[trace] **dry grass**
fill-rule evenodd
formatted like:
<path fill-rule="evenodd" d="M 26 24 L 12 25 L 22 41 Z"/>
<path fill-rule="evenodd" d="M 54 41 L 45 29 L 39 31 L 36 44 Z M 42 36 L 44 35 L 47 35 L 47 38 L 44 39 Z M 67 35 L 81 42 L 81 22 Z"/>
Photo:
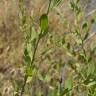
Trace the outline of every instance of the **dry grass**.
<path fill-rule="evenodd" d="M 19 68 L 22 66 L 23 62 L 22 56 L 23 56 L 24 39 L 24 35 L 22 32 L 21 33 L 19 28 L 18 9 L 18 0 L 1 0 L 0 3 L 0 82 L 0 93 L 4 95 L 1 96 L 12 96 L 10 92 L 13 90 L 10 86 L 10 88 L 8 89 L 5 88 L 8 87 L 13 84 L 10 83 L 10 79 L 16 79 L 18 76 L 18 80 L 19 78 L 21 82 L 22 81 L 20 69 L 21 71 L 23 70 Z M 69 20 L 71 21 L 73 17 L 74 16 L 70 15 L 70 12 L 68 8 L 68 4 L 65 2 L 68 0 L 62 0 L 62 2 L 60 6 L 54 10 L 49 14 L 49 28 L 50 32 L 53 32 L 53 34 L 57 34 L 62 35 L 64 31 L 65 33 L 67 30 L 68 32 L 67 27 L 64 23 L 64 19 Z M 28 0 L 30 1 L 25 0 L 25 3 L 27 7 L 27 11 L 28 17 L 33 11 L 34 25 L 35 29 L 39 28 L 38 27 L 39 17 L 40 17 L 42 13 L 46 12 L 46 10 L 48 6 L 48 0 Z M 55 49 L 53 54 L 52 52 L 52 56 L 53 60 L 55 59 L 59 60 L 59 58 L 63 59 L 64 57 L 64 53 L 62 49 L 57 48 L 56 51 Z M 39 65 L 43 68 L 42 69 L 41 71 L 46 73 L 45 71 L 47 70 L 46 67 L 47 66 L 48 69 L 49 65 L 48 67 L 47 65 L 48 61 L 45 61 Z M 56 13 L 62 13 L 61 15 L 65 17 L 59 17 L 61 16 Z M 53 72 L 56 73 L 53 77 L 56 77 L 56 75 L 59 73 Z M 46 66 L 43 66 L 45 63 L 46 63 Z M 94 40 L 95 42 L 96 40 L 96 39 Z M 67 58 L 66 56 L 65 60 Z M 59 77 L 57 75 L 58 79 Z M 42 46 L 41 49 L 42 51 Z M 54 71 L 53 69 L 52 72 Z M 55 32 L 57 33 L 54 33 Z M 96 45 L 96 42 L 95 43 Z"/>

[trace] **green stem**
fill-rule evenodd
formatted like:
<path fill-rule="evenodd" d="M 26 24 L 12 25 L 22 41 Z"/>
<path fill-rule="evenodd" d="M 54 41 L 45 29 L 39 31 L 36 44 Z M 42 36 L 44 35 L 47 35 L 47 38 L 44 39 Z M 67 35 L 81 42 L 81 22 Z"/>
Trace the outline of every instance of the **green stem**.
<path fill-rule="evenodd" d="M 40 39 L 40 36 L 39 36 L 36 44 L 34 48 L 34 52 L 32 57 L 31 66 L 34 66 L 32 65 L 35 59 L 36 50 L 37 50 Z M 24 79 L 24 83 L 22 87 L 20 96 L 23 96 L 24 90 L 25 90 L 26 82 L 28 78 L 29 77 L 25 75 Z"/>
<path fill-rule="evenodd" d="M 35 46 L 34 47 L 34 52 L 32 57 L 31 66 L 34 66 L 32 65 L 35 59 L 35 55 L 37 50 L 40 39 L 40 35 L 37 40 L 37 42 Z"/>
<path fill-rule="evenodd" d="M 51 2 L 51 1 L 52 0 L 49 0 L 49 4 L 47 12 L 47 16 L 50 10 Z"/>
<path fill-rule="evenodd" d="M 26 82 L 28 78 L 28 76 L 26 74 L 24 78 L 24 83 L 21 90 L 20 96 L 24 96 L 23 95 L 25 88 Z"/>

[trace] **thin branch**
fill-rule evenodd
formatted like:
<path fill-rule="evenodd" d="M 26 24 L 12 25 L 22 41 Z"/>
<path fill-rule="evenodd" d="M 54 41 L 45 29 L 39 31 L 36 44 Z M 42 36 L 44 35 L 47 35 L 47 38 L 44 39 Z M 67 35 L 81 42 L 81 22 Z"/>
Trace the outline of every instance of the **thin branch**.
<path fill-rule="evenodd" d="M 86 15 L 85 18 L 89 17 L 91 15 L 96 12 L 96 9 L 93 10 Z"/>

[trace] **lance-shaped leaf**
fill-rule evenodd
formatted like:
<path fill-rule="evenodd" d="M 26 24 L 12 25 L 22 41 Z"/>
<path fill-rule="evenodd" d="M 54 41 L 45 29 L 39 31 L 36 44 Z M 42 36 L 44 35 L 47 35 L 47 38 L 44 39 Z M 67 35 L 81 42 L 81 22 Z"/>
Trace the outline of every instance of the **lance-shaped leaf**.
<path fill-rule="evenodd" d="M 67 87 L 69 91 L 72 87 L 73 85 L 73 80 L 72 73 L 65 81 L 65 87 L 67 90 Z"/>
<path fill-rule="evenodd" d="M 53 6 L 58 6 L 60 4 L 61 0 L 53 0 Z"/>
<path fill-rule="evenodd" d="M 48 28 L 48 19 L 47 14 L 43 14 L 40 18 L 40 26 L 42 34 L 46 32 Z"/>

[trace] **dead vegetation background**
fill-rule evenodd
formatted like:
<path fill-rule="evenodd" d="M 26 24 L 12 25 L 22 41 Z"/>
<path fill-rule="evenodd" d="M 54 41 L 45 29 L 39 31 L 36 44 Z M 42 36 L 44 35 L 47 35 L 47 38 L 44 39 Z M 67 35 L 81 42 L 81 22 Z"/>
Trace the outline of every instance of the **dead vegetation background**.
<path fill-rule="evenodd" d="M 23 75 L 22 76 L 23 71 L 22 67 L 23 61 L 23 57 L 24 39 L 24 33 L 20 32 L 19 23 L 19 8 L 18 3 L 19 5 L 19 0 L 0 0 L 0 94 L 1 94 L 0 96 L 12 96 L 12 93 L 11 93 L 13 89 L 12 88 L 11 80 L 15 80 L 18 79 L 20 83 L 21 81 L 22 83 L 22 79 Z M 65 23 L 65 26 L 63 20 L 70 20 L 71 23 L 73 17 L 69 9 L 68 10 L 68 5 L 67 0 L 62 0 L 61 4 L 56 9 L 51 12 L 50 11 L 49 18 L 49 30 L 54 33 L 52 33 L 53 34 L 55 34 L 62 35 L 63 33 L 68 31 Z M 28 16 L 32 15 L 34 19 L 34 24 L 36 31 L 38 27 L 39 17 L 40 17 L 42 13 L 46 12 L 46 10 L 48 6 L 48 0 L 25 0 L 26 10 Z M 50 54 L 52 54 L 53 61 L 55 58 L 55 60 L 59 58 L 64 59 L 68 58 L 63 56 L 65 55 L 64 54 L 60 48 L 55 48 L 54 52 Z M 42 69 L 41 71 L 47 73 L 45 72 L 48 67 L 47 64 L 49 62 L 45 61 L 39 65 L 40 67 L 41 65 Z M 57 73 L 53 71 L 55 73 L 53 77 L 58 77 L 55 79 L 59 78 Z M 85 1 L 81 4 L 88 4 Z M 43 66 L 44 63 L 46 63 L 46 66 Z M 63 13 L 62 14 L 58 15 L 59 13 Z M 41 51 L 42 49 L 42 44 L 41 46 Z M 64 74 L 68 74 L 67 72 Z M 40 51 L 39 49 L 38 53 Z M 61 17 L 59 16 L 61 15 Z M 55 33 L 53 32 L 57 32 Z M 95 42 L 95 39 L 94 40 Z"/>

